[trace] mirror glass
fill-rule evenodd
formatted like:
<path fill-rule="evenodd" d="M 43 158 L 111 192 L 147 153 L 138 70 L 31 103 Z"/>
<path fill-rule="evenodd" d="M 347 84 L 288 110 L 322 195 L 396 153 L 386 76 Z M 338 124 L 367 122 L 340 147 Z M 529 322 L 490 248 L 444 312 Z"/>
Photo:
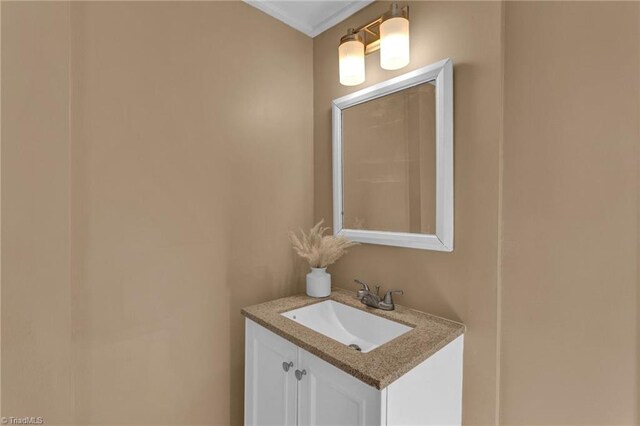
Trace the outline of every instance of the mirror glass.
<path fill-rule="evenodd" d="M 355 105 L 342 110 L 343 188 L 343 228 L 426 234 L 434 234 L 436 225 L 436 86 L 433 80 Z"/>

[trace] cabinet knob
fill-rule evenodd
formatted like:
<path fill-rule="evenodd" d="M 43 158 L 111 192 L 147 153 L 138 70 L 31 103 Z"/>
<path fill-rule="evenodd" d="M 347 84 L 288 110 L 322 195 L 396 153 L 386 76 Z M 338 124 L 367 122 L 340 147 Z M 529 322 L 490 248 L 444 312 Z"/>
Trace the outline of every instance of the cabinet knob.
<path fill-rule="evenodd" d="M 286 372 L 288 372 L 291 367 L 293 367 L 293 362 L 283 362 L 282 365 L 283 370 Z"/>
<path fill-rule="evenodd" d="M 301 380 L 303 376 L 307 374 L 306 369 L 301 370 L 297 370 L 295 371 L 295 375 L 298 381 L 300 381 Z"/>

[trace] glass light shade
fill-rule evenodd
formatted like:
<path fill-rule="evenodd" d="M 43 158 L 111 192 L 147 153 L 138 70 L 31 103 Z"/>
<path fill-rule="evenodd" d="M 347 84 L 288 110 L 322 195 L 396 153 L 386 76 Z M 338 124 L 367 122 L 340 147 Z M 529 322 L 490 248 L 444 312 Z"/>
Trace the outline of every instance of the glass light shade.
<path fill-rule="evenodd" d="M 390 70 L 394 70 L 399 69 L 409 64 L 410 56 L 409 33 L 409 20 L 402 17 L 395 17 L 384 21 L 380 25 L 380 65 L 383 69 Z"/>
<path fill-rule="evenodd" d="M 340 84 L 347 86 L 353 86 L 363 83 L 365 79 L 365 45 L 360 41 L 353 40 L 341 43 L 339 47 L 339 66 Z"/>

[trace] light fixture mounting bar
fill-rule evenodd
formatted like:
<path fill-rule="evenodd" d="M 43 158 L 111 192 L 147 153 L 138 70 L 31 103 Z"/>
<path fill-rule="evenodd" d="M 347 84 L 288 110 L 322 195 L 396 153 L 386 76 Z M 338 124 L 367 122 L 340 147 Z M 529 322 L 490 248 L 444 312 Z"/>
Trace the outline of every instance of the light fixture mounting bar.
<path fill-rule="evenodd" d="M 392 4 L 390 10 L 383 15 L 357 28 L 351 28 L 348 30 L 348 34 L 361 34 L 365 47 L 365 56 L 380 49 L 380 25 L 384 20 L 392 17 L 401 16 L 408 19 L 409 13 L 409 5 L 399 8 L 397 4 Z"/>

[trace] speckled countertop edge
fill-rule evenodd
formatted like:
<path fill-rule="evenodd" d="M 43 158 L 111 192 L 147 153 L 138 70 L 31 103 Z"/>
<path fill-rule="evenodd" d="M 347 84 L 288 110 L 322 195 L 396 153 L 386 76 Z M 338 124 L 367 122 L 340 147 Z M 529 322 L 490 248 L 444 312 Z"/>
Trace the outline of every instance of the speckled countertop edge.
<path fill-rule="evenodd" d="M 314 298 L 301 294 L 274 300 L 244 308 L 241 311 L 243 315 L 296 345 L 377 389 L 385 388 L 459 336 L 465 332 L 465 325 L 456 322 L 398 305 L 394 311 L 384 311 L 367 307 L 358 301 L 352 292 L 334 287 L 330 296 L 322 299 Z M 343 344 L 310 329 L 292 320 L 281 315 L 281 313 L 319 302 L 333 300 L 376 315 L 413 327 L 412 330 L 367 353 L 357 352 Z"/>

